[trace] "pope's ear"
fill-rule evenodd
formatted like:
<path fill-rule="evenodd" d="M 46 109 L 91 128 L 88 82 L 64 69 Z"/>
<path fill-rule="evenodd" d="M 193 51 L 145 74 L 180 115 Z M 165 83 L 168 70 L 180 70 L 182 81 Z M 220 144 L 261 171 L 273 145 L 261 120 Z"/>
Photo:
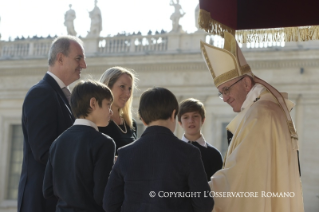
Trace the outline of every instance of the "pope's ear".
<path fill-rule="evenodd" d="M 253 86 L 252 79 L 246 75 L 243 80 L 244 80 L 244 82 L 245 90 L 249 92 Z"/>

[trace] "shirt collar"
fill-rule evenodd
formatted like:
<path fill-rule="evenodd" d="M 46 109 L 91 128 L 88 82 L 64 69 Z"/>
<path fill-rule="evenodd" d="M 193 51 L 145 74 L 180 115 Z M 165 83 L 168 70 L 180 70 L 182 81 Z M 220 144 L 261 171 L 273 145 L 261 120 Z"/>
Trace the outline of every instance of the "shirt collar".
<path fill-rule="evenodd" d="M 73 125 L 84 125 L 92 127 L 97 131 L 99 131 L 97 125 L 91 121 L 87 119 L 76 119 Z"/>
<path fill-rule="evenodd" d="M 65 87 L 69 88 L 63 83 L 64 82 L 55 75 L 51 72 L 49 71 L 47 71 L 47 75 L 48 74 L 52 77 L 53 77 L 56 82 L 57 82 L 61 89 Z"/>
<path fill-rule="evenodd" d="M 205 139 L 202 134 L 200 134 L 201 136 L 195 141 L 198 143 L 202 146 L 206 148 L 207 148 L 207 144 L 205 140 Z M 189 138 L 188 140 L 185 136 L 185 134 L 184 134 L 181 140 L 187 143 L 189 142 Z"/>
<path fill-rule="evenodd" d="M 245 109 L 250 107 L 257 98 L 260 97 L 260 94 L 267 89 L 262 85 L 258 83 L 256 83 L 249 92 L 246 97 L 246 99 L 243 103 L 241 109 L 241 111 L 245 110 Z"/>

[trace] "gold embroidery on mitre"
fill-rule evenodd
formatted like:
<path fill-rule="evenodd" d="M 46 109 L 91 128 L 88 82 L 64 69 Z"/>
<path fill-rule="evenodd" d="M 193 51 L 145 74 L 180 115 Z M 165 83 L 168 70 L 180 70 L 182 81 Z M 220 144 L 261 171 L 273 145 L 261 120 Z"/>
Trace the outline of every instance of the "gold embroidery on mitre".
<path fill-rule="evenodd" d="M 231 70 L 218 76 L 215 78 L 214 79 L 214 83 L 217 88 L 220 84 L 221 84 L 235 78 L 239 76 L 237 69 L 232 69 L 234 70 Z"/>
<path fill-rule="evenodd" d="M 215 74 L 211 65 L 209 58 L 208 58 L 206 50 L 204 46 L 205 45 L 204 42 L 201 41 L 200 43 L 202 51 L 203 54 L 207 65 L 209 70 L 210 71 L 213 78 L 213 79 L 215 78 Z"/>
<path fill-rule="evenodd" d="M 240 68 L 242 75 L 246 74 L 251 73 L 251 69 L 249 65 L 247 64 L 240 67 Z"/>
<path fill-rule="evenodd" d="M 220 75 L 215 78 L 214 79 L 214 83 L 217 88 L 220 84 L 221 84 L 225 82 L 229 81 L 235 78 L 243 75 L 246 74 L 252 73 L 249 65 L 247 64 L 245 65 L 240 67 L 241 73 L 242 74 L 238 73 L 237 69 L 234 69 Z"/>

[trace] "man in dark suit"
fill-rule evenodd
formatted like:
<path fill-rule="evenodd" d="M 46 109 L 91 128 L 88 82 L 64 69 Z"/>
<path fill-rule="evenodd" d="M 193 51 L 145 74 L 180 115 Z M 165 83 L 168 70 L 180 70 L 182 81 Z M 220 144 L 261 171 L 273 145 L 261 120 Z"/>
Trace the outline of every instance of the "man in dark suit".
<path fill-rule="evenodd" d="M 42 188 L 45 168 L 48 158 L 49 149 L 51 144 L 59 135 L 73 124 L 74 120 L 69 103 L 70 93 L 67 87 L 70 84 L 80 78 L 81 69 L 86 68 L 84 57 L 84 52 L 81 39 L 71 36 L 63 36 L 55 39 L 51 44 L 48 60 L 49 68 L 43 79 L 29 90 L 24 100 L 22 112 L 22 124 L 24 136 L 24 150 L 22 169 L 18 193 L 18 212 L 50 212 L 55 210 L 57 199 L 53 198 L 48 200 L 44 199 L 42 192 Z"/>
<path fill-rule="evenodd" d="M 164 88 L 153 88 L 143 93 L 141 97 L 138 111 L 141 119 L 147 127 L 140 139 L 118 150 L 118 158 L 113 168 L 104 193 L 103 206 L 104 210 L 108 212 L 114 212 L 118 211 L 125 212 L 129 211 L 150 212 L 191 212 L 195 211 L 208 212 L 212 210 L 214 203 L 213 199 L 209 195 L 210 190 L 198 148 L 188 144 L 180 140 L 173 134 L 176 124 L 176 116 L 178 112 L 178 103 L 174 95 L 168 90 Z"/>

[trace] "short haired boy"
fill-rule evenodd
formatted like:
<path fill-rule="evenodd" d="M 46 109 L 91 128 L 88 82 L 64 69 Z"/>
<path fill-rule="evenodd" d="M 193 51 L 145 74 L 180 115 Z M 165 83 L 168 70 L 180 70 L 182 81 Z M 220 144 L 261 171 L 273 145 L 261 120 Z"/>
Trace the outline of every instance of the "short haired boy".
<path fill-rule="evenodd" d="M 205 119 L 205 109 L 203 103 L 196 99 L 190 98 L 183 100 L 180 104 L 178 118 L 179 124 L 184 130 L 184 134 L 182 138 L 183 141 L 190 143 L 196 147 L 200 150 L 202 159 L 207 177 L 207 180 L 210 181 L 211 176 L 217 171 L 221 169 L 223 164 L 223 160 L 220 152 L 210 144 L 206 142 L 204 137 L 201 133 L 201 128 L 204 123 Z"/>
<path fill-rule="evenodd" d="M 46 167 L 43 185 L 43 193 L 45 198 L 49 198 L 54 196 L 58 198 L 58 202 L 56 207 L 56 211 L 88 211 L 103 212 L 102 203 L 104 189 L 114 162 L 115 148 L 115 142 L 108 136 L 99 132 L 97 126 L 107 126 L 112 115 L 111 106 L 114 97 L 108 87 L 101 83 L 89 80 L 80 82 L 74 87 L 71 98 L 71 103 L 72 111 L 76 119 L 73 125 L 59 136 L 52 144 L 50 148 L 49 157 Z"/>
<path fill-rule="evenodd" d="M 103 202 L 103 208 L 107 211 L 119 211 L 123 212 L 132 211 L 149 211 L 153 212 L 172 211 L 176 212 L 211 211 L 215 202 L 207 195 L 210 191 L 201 159 L 199 150 L 191 145 L 187 144 L 179 139 L 173 134 L 176 124 L 176 116 L 178 112 L 178 103 L 173 93 L 164 88 L 157 87 L 146 91 L 141 95 L 138 112 L 142 121 L 147 127 L 140 139 L 118 150 L 118 157 L 110 175 L 109 181 L 106 187 Z"/>

